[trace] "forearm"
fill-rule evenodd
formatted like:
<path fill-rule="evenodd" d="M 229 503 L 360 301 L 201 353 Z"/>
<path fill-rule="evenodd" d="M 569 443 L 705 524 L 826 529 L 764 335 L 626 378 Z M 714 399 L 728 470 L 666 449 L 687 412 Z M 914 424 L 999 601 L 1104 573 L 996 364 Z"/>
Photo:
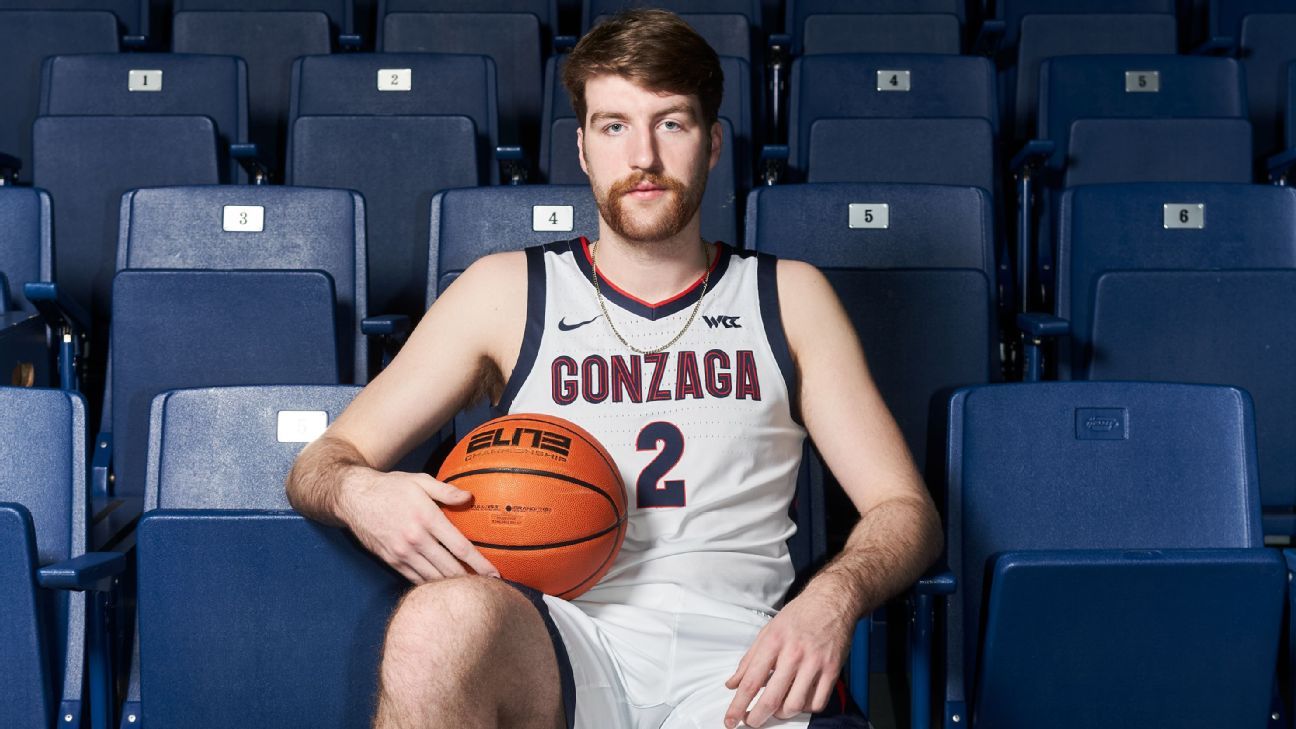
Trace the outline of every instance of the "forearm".
<path fill-rule="evenodd" d="M 344 491 L 352 485 L 353 478 L 359 469 L 371 469 L 370 465 L 353 445 L 342 439 L 325 436 L 318 439 L 305 448 L 294 463 L 286 483 L 286 489 L 289 501 L 298 512 L 311 519 L 332 526 L 346 526 L 342 511 Z"/>
<path fill-rule="evenodd" d="M 913 497 L 885 501 L 866 512 L 853 529 L 843 550 L 815 575 L 803 591 L 802 595 L 822 595 L 827 603 L 839 606 L 843 620 L 851 624 L 915 582 L 938 557 L 942 550 L 943 536 L 939 518 L 929 499 Z"/>

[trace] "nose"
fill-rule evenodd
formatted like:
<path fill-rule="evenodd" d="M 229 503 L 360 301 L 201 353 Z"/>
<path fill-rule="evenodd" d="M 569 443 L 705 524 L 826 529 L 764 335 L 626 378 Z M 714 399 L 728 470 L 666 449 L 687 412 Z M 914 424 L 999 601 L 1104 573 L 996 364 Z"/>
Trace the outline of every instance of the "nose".
<path fill-rule="evenodd" d="M 650 125 L 646 127 L 641 125 L 632 132 L 631 148 L 628 162 L 633 169 L 646 171 L 658 171 L 660 160 L 655 136 Z"/>

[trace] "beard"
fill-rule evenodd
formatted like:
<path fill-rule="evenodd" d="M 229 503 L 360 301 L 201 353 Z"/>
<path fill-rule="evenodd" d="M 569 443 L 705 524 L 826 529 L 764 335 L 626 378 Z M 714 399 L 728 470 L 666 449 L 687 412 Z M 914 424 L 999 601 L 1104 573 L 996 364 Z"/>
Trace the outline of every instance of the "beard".
<path fill-rule="evenodd" d="M 626 240 L 645 243 L 665 240 L 679 233 L 692 219 L 700 207 L 707 177 L 705 167 L 691 185 L 673 177 L 647 172 L 633 174 L 616 182 L 601 196 L 595 191 L 596 202 L 602 217 L 612 231 Z M 665 190 L 666 207 L 654 213 L 635 214 L 628 206 L 625 196 L 645 182 Z"/>

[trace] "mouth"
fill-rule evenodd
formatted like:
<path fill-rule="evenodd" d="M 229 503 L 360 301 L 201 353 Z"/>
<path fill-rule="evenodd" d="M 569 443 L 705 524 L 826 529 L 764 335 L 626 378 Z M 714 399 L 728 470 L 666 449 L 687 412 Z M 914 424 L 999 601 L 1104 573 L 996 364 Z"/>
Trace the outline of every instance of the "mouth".
<path fill-rule="evenodd" d="M 641 184 L 625 193 L 626 196 L 633 199 L 644 200 L 654 199 L 666 193 L 669 189 L 664 187 L 648 184 Z"/>

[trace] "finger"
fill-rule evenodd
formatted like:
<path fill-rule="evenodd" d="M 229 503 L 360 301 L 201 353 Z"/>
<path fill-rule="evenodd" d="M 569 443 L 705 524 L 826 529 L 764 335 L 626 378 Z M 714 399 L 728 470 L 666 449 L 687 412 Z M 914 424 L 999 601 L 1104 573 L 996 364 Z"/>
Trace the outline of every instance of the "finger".
<path fill-rule="evenodd" d="M 780 719 L 790 719 L 807 710 L 811 697 L 810 692 L 815 689 L 819 673 L 803 664 L 802 668 L 798 671 L 782 704 L 775 712 L 775 716 Z"/>
<path fill-rule="evenodd" d="M 442 577 L 462 576 L 467 574 L 463 565 L 459 562 L 436 540 L 430 535 L 426 535 L 426 539 L 420 541 L 416 546 L 416 552 L 428 561 Z"/>
<path fill-rule="evenodd" d="M 404 566 L 407 569 L 415 573 L 418 579 L 410 581 L 416 585 L 437 580 L 443 577 L 443 573 L 439 570 L 421 554 L 414 552 L 407 557 Z"/>
<path fill-rule="evenodd" d="M 759 650 L 759 642 L 749 653 L 755 653 L 737 685 L 735 695 L 725 715 L 725 726 L 732 729 L 745 718 L 754 699 L 769 678 L 774 657 Z"/>
<path fill-rule="evenodd" d="M 750 661 L 751 657 L 753 651 L 749 649 L 744 655 L 739 664 L 735 672 L 725 683 L 726 688 L 733 690 L 737 688 L 742 677 L 745 672 Z"/>
<path fill-rule="evenodd" d="M 778 666 L 768 681 L 762 693 L 744 719 L 745 723 L 753 728 L 758 729 L 764 725 L 782 705 L 796 676 L 797 671 L 796 664 L 784 666 Z"/>
<path fill-rule="evenodd" d="M 498 569 L 484 557 L 472 542 L 468 539 L 452 524 L 446 519 L 444 515 L 438 512 L 432 520 L 431 535 L 439 541 L 450 554 L 473 570 L 477 575 L 500 577 Z"/>
<path fill-rule="evenodd" d="M 440 481 L 426 474 L 419 474 L 418 482 L 424 490 L 433 500 L 450 505 L 464 505 L 472 499 L 472 493 Z"/>
<path fill-rule="evenodd" d="M 820 675 L 816 688 L 811 710 L 817 712 L 824 710 L 829 703 L 836 688 L 837 681 L 835 675 L 831 675 L 826 672 Z"/>

